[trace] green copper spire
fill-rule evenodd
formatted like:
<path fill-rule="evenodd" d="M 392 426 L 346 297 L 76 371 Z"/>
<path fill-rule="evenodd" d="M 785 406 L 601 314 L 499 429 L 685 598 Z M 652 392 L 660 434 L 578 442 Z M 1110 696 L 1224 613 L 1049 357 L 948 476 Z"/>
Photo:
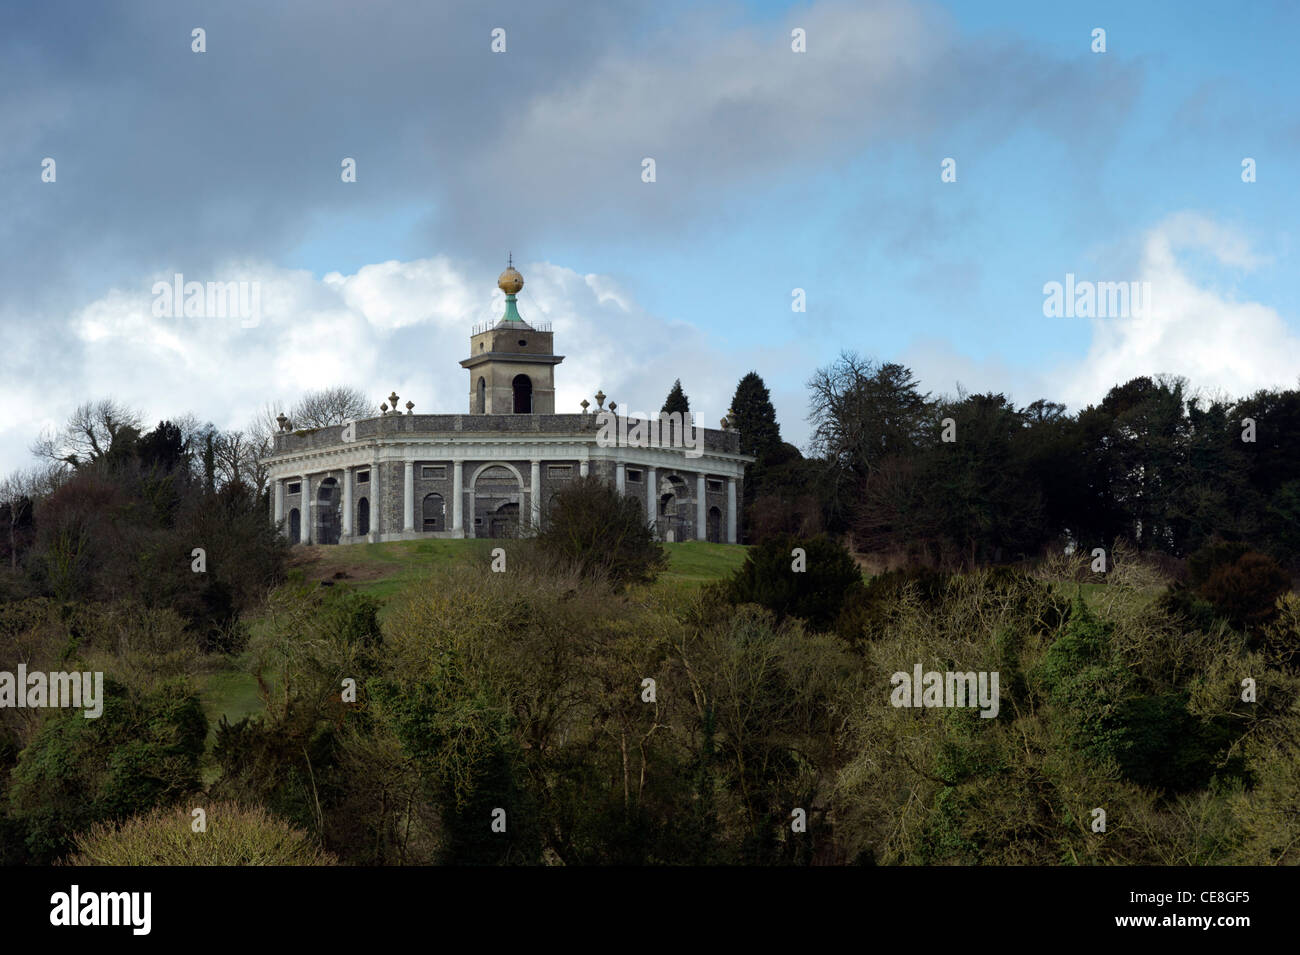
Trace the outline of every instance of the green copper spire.
<path fill-rule="evenodd" d="M 512 293 L 506 295 L 506 300 L 505 311 L 502 320 L 512 322 L 523 323 L 523 320 L 519 314 L 517 308 L 516 295 Z"/>

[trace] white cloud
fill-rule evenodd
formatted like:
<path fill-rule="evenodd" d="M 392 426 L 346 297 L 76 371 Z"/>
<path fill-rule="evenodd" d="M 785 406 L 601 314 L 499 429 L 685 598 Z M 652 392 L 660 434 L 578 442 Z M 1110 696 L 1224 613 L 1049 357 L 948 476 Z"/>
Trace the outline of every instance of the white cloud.
<path fill-rule="evenodd" d="M 1139 280 L 1150 282 L 1152 306 L 1146 317 L 1093 320 L 1093 342 L 1075 371 L 1063 370 L 1061 397 L 1075 407 L 1099 401 L 1111 387 L 1143 374 L 1172 373 L 1186 376 L 1194 387 L 1218 389 L 1240 397 L 1262 387 L 1293 387 L 1300 364 L 1300 339 L 1276 310 L 1258 302 L 1241 301 L 1209 287 L 1206 276 L 1194 275 L 1183 253 L 1200 251 L 1220 266 L 1248 270 L 1267 264 L 1270 259 L 1253 251 L 1244 235 L 1204 217 L 1182 213 L 1167 218 L 1147 232 L 1137 270 Z"/>
<path fill-rule="evenodd" d="M 36 383 L 9 378 L 0 384 L 0 410 L 10 411 L 0 428 L 0 471 L 28 465 L 27 447 L 42 427 L 58 424 L 82 401 L 110 396 L 141 411 L 147 425 L 188 412 L 224 428 L 241 427 L 268 401 L 290 406 L 304 391 L 336 384 L 351 384 L 374 396 L 376 407 L 394 389 L 420 412 L 459 412 L 466 408 L 469 378 L 456 362 L 467 355 L 471 325 L 501 316 L 504 296 L 495 286 L 495 273 L 482 275 L 449 258 L 441 257 L 366 265 L 351 276 L 333 272 L 318 280 L 309 273 L 247 262 L 227 265 L 210 276 L 185 276 L 185 280 L 256 281 L 262 285 L 262 315 L 259 324 L 245 329 L 238 318 L 155 317 L 152 286 L 172 276 L 147 276 L 127 289 L 114 289 L 78 310 L 68 321 L 69 355 L 81 354 L 80 365 L 54 393 L 39 393 Z M 553 322 L 557 351 L 567 357 L 556 369 L 558 411 L 575 412 L 600 389 L 629 412 L 657 412 L 675 377 L 680 377 L 703 421 L 716 424 L 753 355 L 716 347 L 694 326 L 650 315 L 609 276 L 582 273 L 547 262 L 521 265 L 527 281 L 519 306 L 524 319 Z"/>

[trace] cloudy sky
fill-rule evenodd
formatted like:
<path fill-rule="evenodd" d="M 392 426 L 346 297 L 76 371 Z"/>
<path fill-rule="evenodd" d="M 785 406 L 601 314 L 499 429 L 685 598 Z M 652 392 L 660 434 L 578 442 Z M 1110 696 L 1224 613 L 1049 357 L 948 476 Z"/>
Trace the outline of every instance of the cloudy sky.
<path fill-rule="evenodd" d="M 31 439 L 86 399 L 113 395 L 155 420 L 189 411 L 222 427 L 242 427 L 258 407 L 328 384 L 353 384 L 379 401 L 394 389 L 420 411 L 464 410 L 469 326 L 502 313 L 495 280 L 511 250 L 526 279 L 520 313 L 555 323 L 560 411 L 602 389 L 629 410 L 656 410 L 677 376 L 706 422 L 717 422 L 742 374 L 756 369 L 770 385 L 786 439 L 807 441 L 805 380 L 844 349 L 910 365 L 929 391 L 998 390 L 1023 404 L 1043 396 L 1081 408 L 1132 375 L 1172 371 L 1213 392 L 1295 385 L 1300 369 L 1299 245 L 1300 101 L 1294 51 L 1300 12 L 1295 3 L 769 2 L 518 3 L 373 0 L 166 0 L 101 4 L 46 0 L 0 9 L 0 472 L 28 464 Z M 153 284 L 181 273 L 187 281 L 260 281 L 261 321 L 154 315 Z M 1152 308 L 1140 318 L 1045 318 L 1043 286 L 1070 274 L 1081 281 L 1150 282 Z M 356 160 L 356 182 L 341 181 L 343 159 Z M 206 52 L 192 52 L 194 28 L 206 30 Z M 804 289 L 807 311 L 792 311 L 792 290 Z M 807 52 L 792 51 L 793 30 L 804 30 Z M 1095 28 L 1105 29 L 1106 53 L 1093 52 Z M 643 182 L 643 159 L 655 160 L 655 182 Z M 1254 159 L 1256 182 L 1243 182 L 1244 159 Z M 505 52 L 492 51 L 495 29 L 504 30 Z M 941 181 L 951 157 L 957 181 Z"/>

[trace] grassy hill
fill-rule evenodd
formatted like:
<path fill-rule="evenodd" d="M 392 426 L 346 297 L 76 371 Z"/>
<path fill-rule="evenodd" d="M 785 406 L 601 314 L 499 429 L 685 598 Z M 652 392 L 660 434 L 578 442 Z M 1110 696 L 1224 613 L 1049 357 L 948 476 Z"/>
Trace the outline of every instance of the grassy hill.
<path fill-rule="evenodd" d="M 300 574 L 306 580 L 346 584 L 383 602 L 423 579 L 427 572 L 442 563 L 460 561 L 490 563 L 492 548 L 509 545 L 508 541 L 480 539 L 457 540 L 435 539 L 332 547 L 310 546 L 295 548 L 290 567 L 291 575 Z M 653 586 L 667 588 L 694 588 L 726 577 L 744 563 L 747 547 L 695 541 L 662 545 L 669 555 L 670 565 Z M 210 674 L 202 681 L 201 700 L 212 727 L 224 715 L 232 722 L 264 711 L 254 675 L 241 668 L 234 667 Z"/>
<path fill-rule="evenodd" d="M 479 539 L 459 540 L 435 539 L 333 547 L 312 546 L 297 548 L 290 569 L 300 571 L 309 580 L 346 582 L 360 591 L 384 600 L 422 578 L 426 572 L 442 562 L 473 561 L 490 562 L 492 549 L 501 545 L 509 548 L 509 541 Z M 670 556 L 669 570 L 661 576 L 656 586 L 689 587 L 723 579 L 744 563 L 747 547 L 695 541 L 662 545 Z"/>

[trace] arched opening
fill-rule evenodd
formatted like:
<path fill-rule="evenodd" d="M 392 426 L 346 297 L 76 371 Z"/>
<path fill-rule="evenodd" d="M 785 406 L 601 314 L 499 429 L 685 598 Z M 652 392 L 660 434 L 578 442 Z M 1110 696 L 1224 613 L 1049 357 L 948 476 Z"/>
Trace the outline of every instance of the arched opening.
<path fill-rule="evenodd" d="M 715 543 L 722 543 L 722 514 L 719 508 L 715 506 L 709 509 L 707 516 L 707 541 Z"/>
<path fill-rule="evenodd" d="M 517 537 L 520 512 L 523 499 L 522 477 L 516 469 L 502 465 L 490 465 L 484 467 L 471 478 L 470 485 L 473 503 L 474 537 Z"/>
<path fill-rule="evenodd" d="M 301 525 L 301 518 L 299 509 L 293 507 L 289 513 L 289 541 L 292 543 L 300 543 Z"/>
<path fill-rule="evenodd" d="M 430 493 L 424 497 L 422 505 L 422 530 L 427 533 L 445 530 L 445 507 L 443 497 L 436 493 Z"/>
<path fill-rule="evenodd" d="M 519 374 L 512 380 L 514 414 L 532 414 L 532 392 L 533 388 L 531 380 L 527 375 Z"/>
<path fill-rule="evenodd" d="M 661 479 L 658 491 L 658 511 L 656 523 L 660 536 L 668 543 L 693 539 L 693 529 L 691 517 L 691 498 L 688 483 L 678 475 L 666 475 Z"/>
<path fill-rule="evenodd" d="M 478 381 L 477 387 L 476 406 L 476 413 L 481 414 L 486 414 L 486 385 L 485 378 L 481 376 Z"/>
<path fill-rule="evenodd" d="M 315 521 L 315 541 L 320 544 L 339 544 L 341 528 L 341 502 L 338 481 L 334 478 L 328 478 L 323 480 L 317 490 Z"/>
<path fill-rule="evenodd" d="M 370 509 L 368 500 L 365 496 L 358 499 L 357 508 L 357 536 L 363 536 L 370 533 Z"/>

